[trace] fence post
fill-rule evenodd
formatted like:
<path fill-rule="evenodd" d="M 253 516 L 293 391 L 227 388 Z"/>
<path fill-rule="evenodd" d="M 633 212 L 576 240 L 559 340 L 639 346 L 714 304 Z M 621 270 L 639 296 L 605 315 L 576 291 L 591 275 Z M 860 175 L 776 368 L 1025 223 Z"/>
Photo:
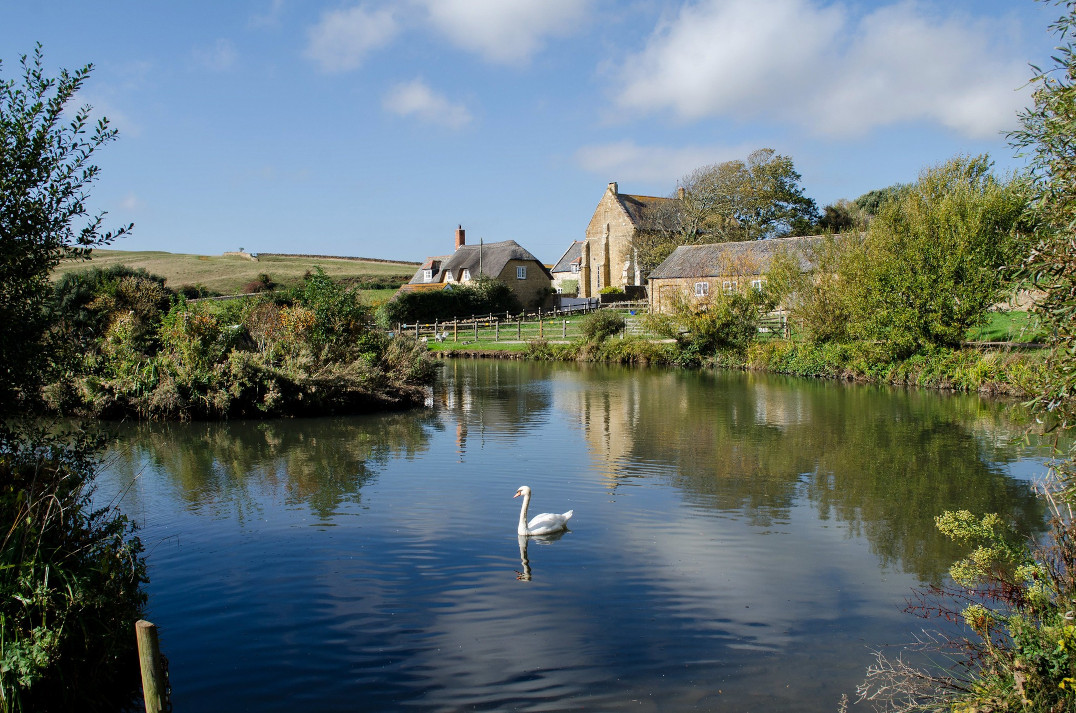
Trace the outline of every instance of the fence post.
<path fill-rule="evenodd" d="M 568 320 L 564 318 L 562 326 L 562 338 L 566 339 L 567 334 L 567 328 Z"/>
<path fill-rule="evenodd" d="M 154 624 L 144 620 L 139 620 L 135 625 L 137 643 L 143 686 L 145 709 L 147 713 L 159 713 L 164 710 L 167 686 L 161 662 L 161 658 L 157 628 Z"/>
<path fill-rule="evenodd" d="M 522 341 L 521 331 L 521 327 L 522 319 L 521 317 L 517 317 L 517 340 Z"/>
<path fill-rule="evenodd" d="M 494 323 L 495 335 L 495 341 L 499 341 L 499 319 Z"/>
<path fill-rule="evenodd" d="M 477 343 L 478 337 L 478 321 L 477 317 L 473 320 L 474 339 Z"/>
<path fill-rule="evenodd" d="M 416 339 L 418 339 L 420 335 L 419 323 L 416 319 L 415 329 L 415 333 Z"/>
<path fill-rule="evenodd" d="M 453 323 L 453 341 L 458 343 L 458 318 L 454 318 Z"/>

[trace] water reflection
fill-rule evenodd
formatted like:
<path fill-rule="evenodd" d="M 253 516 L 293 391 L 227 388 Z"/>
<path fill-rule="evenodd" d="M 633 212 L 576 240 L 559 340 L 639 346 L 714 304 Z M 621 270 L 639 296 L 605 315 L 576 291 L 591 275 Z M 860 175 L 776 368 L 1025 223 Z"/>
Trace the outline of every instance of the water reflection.
<path fill-rule="evenodd" d="M 558 408 L 574 413 L 587 441 L 594 465 L 611 491 L 660 471 L 698 507 L 736 514 L 763 528 L 782 527 L 796 503 L 805 499 L 814 505 L 820 519 L 841 522 L 851 536 L 866 536 L 884 567 L 898 566 L 936 582 L 960 550 L 935 530 L 932 519 L 944 508 L 1000 513 L 1028 533 L 1041 529 L 1044 510 L 1028 482 L 1011 479 L 1003 467 L 1021 457 L 1025 446 L 1019 441 L 1021 410 L 980 398 L 735 374 L 671 371 L 629 371 L 601 368 L 559 372 L 557 377 L 578 382 L 579 388 L 559 392 Z"/>
<path fill-rule="evenodd" d="M 1042 455 L 1010 439 L 1021 430 L 1019 412 L 981 399 L 722 374 L 462 361 L 448 364 L 428 410 L 380 417 L 240 423 L 130 426 L 119 436 L 109 476 L 119 491 L 141 474 L 123 506 L 140 512 L 144 539 L 151 544 L 150 614 L 166 633 L 177 709 L 356 710 L 744 710 L 816 713 L 835 710 L 840 693 L 852 692 L 870 658 L 865 646 L 905 640 L 920 623 L 900 615 L 905 597 L 916 581 L 939 577 L 955 556 L 933 527 L 933 515 L 955 507 L 1002 512 L 1031 532 L 1041 525 L 1042 512 L 1018 468 L 1029 470 Z M 569 537 L 520 538 L 511 550 L 519 508 L 507 495 L 523 481 L 541 489 L 542 502 L 584 513 Z"/>
<path fill-rule="evenodd" d="M 517 580 L 526 581 L 531 581 L 533 577 L 530 562 L 528 556 L 528 547 L 531 541 L 540 545 L 548 545 L 559 540 L 566 534 L 564 530 L 560 532 L 545 535 L 517 536 L 522 571 L 516 570 Z"/>
<path fill-rule="evenodd" d="M 261 515 L 267 500 L 288 506 L 305 505 L 322 524 L 329 524 L 343 503 L 360 504 L 362 488 L 390 458 L 416 458 L 427 449 L 430 431 L 444 428 L 431 413 L 419 414 L 392 414 L 380 417 L 305 419 L 282 421 L 240 421 L 224 423 L 123 424 L 114 427 L 116 445 L 108 455 L 109 470 L 130 484 L 147 468 L 168 475 L 177 497 L 193 512 L 246 521 Z M 128 504 L 140 511 L 137 488 L 128 496 Z"/>

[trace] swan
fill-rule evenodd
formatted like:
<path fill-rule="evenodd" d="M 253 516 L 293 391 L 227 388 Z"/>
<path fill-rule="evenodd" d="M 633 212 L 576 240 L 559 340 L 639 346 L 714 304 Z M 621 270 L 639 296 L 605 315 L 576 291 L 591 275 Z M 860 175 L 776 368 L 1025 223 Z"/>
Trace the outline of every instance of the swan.
<path fill-rule="evenodd" d="M 521 486 L 513 497 L 523 496 L 522 504 L 517 532 L 518 536 L 527 536 L 542 535 L 561 531 L 567 529 L 567 522 L 572 517 L 574 509 L 562 514 L 545 513 L 537 515 L 528 523 L 527 518 L 527 513 L 531 497 L 531 489 L 527 486 Z"/>

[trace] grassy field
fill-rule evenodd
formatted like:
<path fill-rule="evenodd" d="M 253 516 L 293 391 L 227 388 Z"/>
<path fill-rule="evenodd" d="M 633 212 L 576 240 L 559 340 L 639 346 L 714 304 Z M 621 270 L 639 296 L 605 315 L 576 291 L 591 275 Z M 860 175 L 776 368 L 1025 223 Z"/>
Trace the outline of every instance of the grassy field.
<path fill-rule="evenodd" d="M 276 283 L 286 286 L 299 282 L 305 273 L 318 266 L 335 279 L 348 283 L 392 282 L 399 284 L 410 279 L 418 263 L 365 261 L 319 257 L 291 257 L 263 256 L 256 262 L 237 256 L 211 256 L 149 251 L 100 250 L 93 250 L 91 261 L 72 261 L 61 264 L 54 273 L 54 277 L 67 272 L 85 270 L 92 266 L 106 267 L 120 263 L 135 268 L 144 268 L 149 272 L 167 278 L 167 286 L 176 289 L 188 285 L 201 285 L 220 294 L 240 294 L 247 284 L 257 280 L 259 275 L 265 273 Z M 392 294 L 392 290 L 370 290 L 382 299 Z"/>

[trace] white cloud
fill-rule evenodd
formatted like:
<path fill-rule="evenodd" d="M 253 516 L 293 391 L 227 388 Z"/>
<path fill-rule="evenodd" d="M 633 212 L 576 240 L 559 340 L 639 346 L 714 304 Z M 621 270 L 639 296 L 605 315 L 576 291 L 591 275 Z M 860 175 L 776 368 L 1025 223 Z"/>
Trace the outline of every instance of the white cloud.
<path fill-rule="evenodd" d="M 195 61 L 198 65 L 212 71 L 225 71 L 233 67 L 237 59 L 238 54 L 233 43 L 226 39 L 218 39 L 215 43 L 209 46 L 195 48 L 192 53 Z"/>
<path fill-rule="evenodd" d="M 125 212 L 134 212 L 140 209 L 143 205 L 143 201 L 135 193 L 129 193 L 120 200 L 119 207 Z"/>
<path fill-rule="evenodd" d="M 585 170 L 618 181 L 649 181 L 671 184 L 700 166 L 741 158 L 753 150 L 744 145 L 725 147 L 695 147 L 673 148 L 650 146 L 640 146 L 630 140 L 584 147 L 575 152 L 577 163 Z"/>
<path fill-rule="evenodd" d="M 383 106 L 387 111 L 400 116 L 413 116 L 430 123 L 442 125 L 451 128 L 460 128 L 471 121 L 471 116 L 464 105 L 452 102 L 446 97 L 433 91 L 420 77 L 415 80 L 397 85 L 384 97 Z"/>
<path fill-rule="evenodd" d="M 368 53 L 389 44 L 398 32 L 398 26 L 391 10 L 385 8 L 372 10 L 361 5 L 350 8 L 331 11 L 323 13 L 318 23 L 308 30 L 308 42 L 305 55 L 319 64 L 325 72 L 339 72 L 357 69 L 362 63 Z"/>
<path fill-rule="evenodd" d="M 722 116 L 742 120 L 762 118 L 779 123 L 799 124 L 818 134 L 862 134 L 875 127 L 898 122 L 933 121 L 970 137 L 990 137 L 1014 123 L 1015 111 L 1026 103 L 1026 95 L 1017 91 L 1027 80 L 1026 62 L 1017 51 L 1008 51 L 1008 29 L 1003 22 L 939 15 L 936 7 L 909 1 L 882 6 L 857 17 L 844 5 L 813 0 L 701 0 L 684 5 L 676 17 L 656 28 L 644 50 L 627 59 L 615 102 L 623 109 L 643 114 L 666 109 L 685 121 Z"/>
<path fill-rule="evenodd" d="M 274 27 L 279 25 L 284 8 L 284 0 L 271 0 L 263 12 L 256 12 L 252 14 L 249 20 L 249 26 L 259 28 Z"/>
<path fill-rule="evenodd" d="M 567 35 L 581 24 L 591 0 L 544 0 L 537 2 L 530 0 L 415 0 L 427 10 L 430 21 L 455 44 L 463 49 L 477 53 L 490 61 L 509 64 L 523 63 L 539 50 L 547 37 Z"/>

